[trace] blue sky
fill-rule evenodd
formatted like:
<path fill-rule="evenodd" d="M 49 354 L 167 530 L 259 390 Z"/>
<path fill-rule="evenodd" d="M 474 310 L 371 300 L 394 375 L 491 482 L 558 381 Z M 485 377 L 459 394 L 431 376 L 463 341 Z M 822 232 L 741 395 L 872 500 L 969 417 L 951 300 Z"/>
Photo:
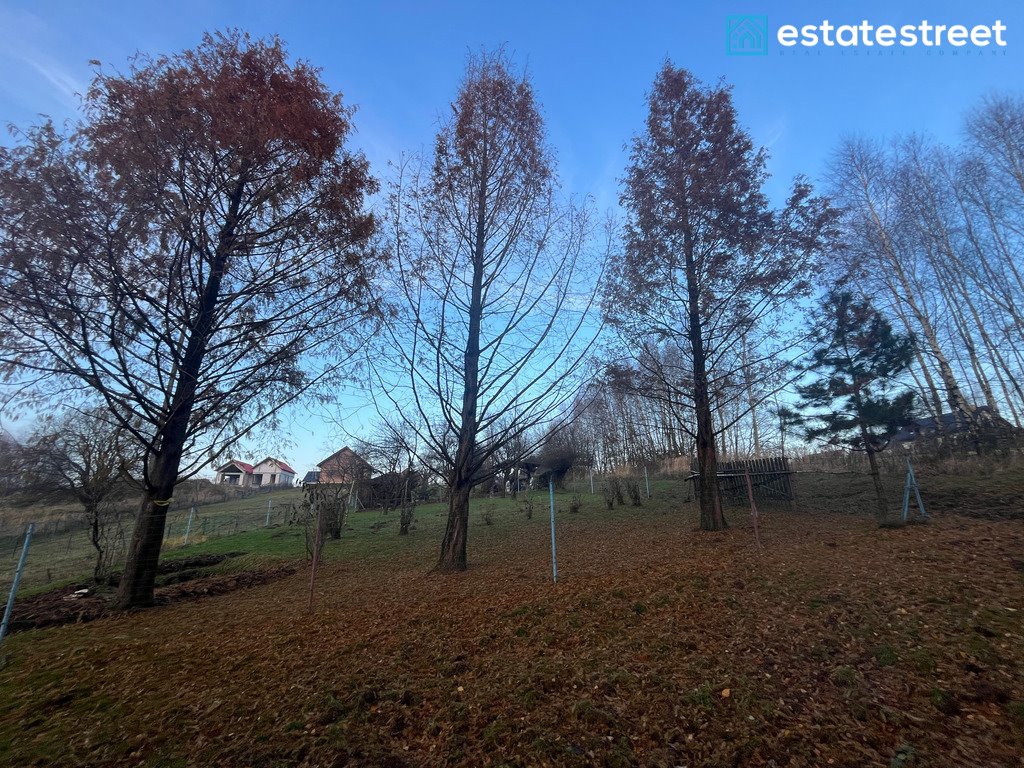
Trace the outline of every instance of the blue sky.
<path fill-rule="evenodd" d="M 365 152 L 379 176 L 399 153 L 429 148 L 438 118 L 454 95 L 468 51 L 503 45 L 531 75 L 544 110 L 565 191 L 592 196 L 601 210 L 615 206 L 625 158 L 624 143 L 643 126 L 645 93 L 665 56 L 709 82 L 721 78 L 732 84 L 742 124 L 771 152 L 769 193 L 781 197 L 795 173 L 820 177 L 839 138 L 846 133 L 883 137 L 903 132 L 927 132 L 943 141 L 957 141 L 964 112 L 987 93 L 1017 88 L 1024 65 L 1024 4 L 1017 2 L 683 2 L 408 2 L 224 2 L 189 0 L 170 2 L 0 2 L 0 121 L 26 126 L 44 113 L 59 121 L 75 116 L 78 93 L 89 83 L 91 58 L 120 69 L 134 52 L 165 53 L 196 45 L 202 33 L 237 25 L 257 36 L 278 33 L 294 55 L 322 67 L 324 80 L 358 107 L 354 144 Z M 843 23 L 915 24 L 923 19 L 940 24 L 1006 24 L 1008 45 L 995 53 L 955 55 L 917 48 L 879 56 L 827 48 L 784 56 L 773 39 L 767 56 L 733 57 L 726 54 L 726 17 L 731 14 L 764 14 L 772 31 L 781 24 Z M 347 441 L 318 418 L 297 414 L 289 423 L 292 444 L 280 450 L 301 472 Z"/>

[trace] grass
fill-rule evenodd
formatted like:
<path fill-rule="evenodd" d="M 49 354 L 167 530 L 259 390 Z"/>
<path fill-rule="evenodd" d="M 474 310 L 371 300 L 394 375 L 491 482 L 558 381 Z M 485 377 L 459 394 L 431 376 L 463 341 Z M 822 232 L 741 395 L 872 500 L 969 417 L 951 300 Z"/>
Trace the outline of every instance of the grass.
<path fill-rule="evenodd" d="M 224 568 L 250 567 L 254 564 L 303 558 L 307 550 L 301 526 L 287 525 L 287 506 L 301 500 L 301 489 L 289 489 L 247 498 L 199 507 L 189 527 L 189 509 L 181 509 L 168 514 L 163 559 L 174 559 L 202 554 L 247 553 L 249 558 L 228 561 Z M 411 537 L 397 537 L 399 522 L 397 511 L 385 515 L 379 510 L 349 511 L 342 539 L 326 547 L 326 559 L 388 559 L 415 550 L 414 540 L 418 537 L 441 537 L 448 513 L 445 504 L 435 503 L 418 506 Z M 96 555 L 82 530 L 69 534 L 34 538 L 18 595 L 22 597 L 89 580 Z M 542 524 L 549 518 L 547 489 L 530 491 L 535 509 L 533 521 L 526 521 L 524 494 L 517 498 L 476 499 L 471 524 L 478 529 L 481 542 L 498 540 L 528 523 Z M 582 509 L 594 519 L 630 518 L 630 512 L 642 513 L 628 508 L 609 513 L 598 495 L 583 497 Z M 679 497 L 678 483 L 669 479 L 651 484 L 666 500 Z M 0 570 L 0 592 L 8 590 L 16 559 L 16 551 L 12 548 L 7 568 Z M 570 513 L 572 491 L 556 493 L 556 514 L 560 517 Z M 271 504 L 271 527 L 266 526 L 267 503 Z M 184 543 L 185 530 L 189 528 L 189 544 Z"/>
<path fill-rule="evenodd" d="M 185 532 L 188 527 L 189 509 L 181 509 L 169 513 L 165 535 L 165 557 L 179 557 L 194 553 L 239 551 L 237 547 L 224 549 L 223 540 L 249 541 L 266 548 L 268 557 L 273 557 L 280 547 L 274 542 L 263 537 L 247 538 L 265 525 L 267 504 L 271 503 L 272 520 L 282 523 L 287 504 L 300 500 L 300 489 L 288 489 L 252 497 L 199 507 L 189 530 L 190 545 L 183 546 Z M 80 528 L 67 533 L 34 536 L 19 591 L 19 595 L 26 596 L 90 579 L 96 555 L 84 529 Z M 17 559 L 17 551 L 12 538 L 12 547 L 2 554 L 0 573 L 0 593 L 7 593 Z M 37 508 L 31 510 L 39 523 L 45 521 L 48 515 L 60 517 L 70 514 L 66 506 L 51 509 Z M 282 553 L 283 557 L 295 557 L 301 550 L 293 547 Z M 119 569 L 120 563 L 115 560 L 114 567 Z M 125 539 L 131 534 L 129 530 L 125 532 Z M 123 544 L 119 550 L 123 554 Z"/>

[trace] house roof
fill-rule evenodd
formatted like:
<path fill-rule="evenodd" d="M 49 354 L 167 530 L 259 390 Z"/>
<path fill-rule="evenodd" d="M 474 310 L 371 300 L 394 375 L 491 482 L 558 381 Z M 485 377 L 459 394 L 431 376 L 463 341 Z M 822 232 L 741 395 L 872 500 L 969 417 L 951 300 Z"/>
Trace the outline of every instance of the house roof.
<path fill-rule="evenodd" d="M 267 456 L 264 460 L 257 463 L 255 466 L 261 465 L 267 462 L 274 462 L 281 469 L 285 472 L 292 474 L 296 474 L 295 470 L 290 467 L 286 462 L 276 458 Z"/>
<path fill-rule="evenodd" d="M 302 481 L 303 484 L 311 484 L 318 483 L 320 476 L 320 472 L 315 470 L 311 470 L 306 473 Z"/>
<path fill-rule="evenodd" d="M 232 466 L 234 466 L 241 470 L 246 474 L 253 474 L 253 466 L 247 463 L 236 460 L 231 460 L 216 470 L 219 472 L 223 472 Z"/>
<path fill-rule="evenodd" d="M 938 417 L 932 416 L 915 419 L 911 424 L 900 429 L 892 439 L 897 442 L 913 442 L 919 435 L 934 433 L 940 429 L 946 433 L 953 434 L 964 431 L 970 425 L 961 414 L 953 413 L 942 413 Z M 979 406 L 974 409 L 974 418 L 983 420 L 1004 421 L 987 406 Z"/>
<path fill-rule="evenodd" d="M 341 464 L 361 464 L 367 468 L 372 469 L 371 465 L 349 447 L 346 446 L 318 463 L 317 467 L 322 467 L 336 460 Z"/>

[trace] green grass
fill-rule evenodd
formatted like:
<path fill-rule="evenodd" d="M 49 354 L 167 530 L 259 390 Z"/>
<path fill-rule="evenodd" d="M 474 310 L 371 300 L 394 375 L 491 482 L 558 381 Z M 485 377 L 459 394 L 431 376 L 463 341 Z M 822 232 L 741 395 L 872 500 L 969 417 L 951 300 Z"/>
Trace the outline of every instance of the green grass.
<path fill-rule="evenodd" d="M 296 488 L 198 507 L 189 527 L 189 508 L 176 510 L 168 514 L 162 561 L 207 554 L 246 553 L 204 571 L 217 573 L 234 572 L 307 557 L 304 527 L 288 524 L 290 505 L 300 503 L 303 491 Z M 418 504 L 409 536 L 400 536 L 398 511 L 362 510 L 348 512 L 341 539 L 325 541 L 324 561 L 369 561 L 411 557 L 426 561 L 436 553 L 433 547 L 425 549 L 417 544 L 424 539 L 440 542 L 447 520 L 447 506 L 443 503 Z M 679 509 L 685 499 L 686 486 L 682 479 L 651 480 L 652 498 L 639 508 L 628 504 L 608 511 L 601 495 L 600 482 L 595 479 L 595 493 L 591 496 L 588 478 L 569 482 L 555 493 L 556 521 L 573 527 L 588 521 L 638 519 Z M 95 555 L 84 531 L 55 536 L 37 537 L 32 544 L 18 595 L 23 597 L 90 580 Z M 549 495 L 545 487 L 529 491 L 534 507 L 533 519 L 526 519 L 523 491 L 517 499 L 481 496 L 471 499 L 470 545 L 495 543 L 525 528 L 549 525 Z M 16 558 L 12 557 L 0 577 L 0 590 L 8 589 Z M 580 494 L 581 512 L 569 512 L 574 494 Z M 265 526 L 269 501 L 271 526 Z M 189 544 L 183 543 L 188 528 Z"/>
<path fill-rule="evenodd" d="M 210 548 L 173 546 L 183 541 L 190 512 L 188 508 L 173 511 L 168 514 L 165 536 L 165 558 L 205 552 L 252 551 L 248 548 L 228 545 L 226 540 L 242 541 L 265 525 L 268 500 L 271 504 L 271 521 L 283 522 L 287 505 L 301 499 L 301 489 L 287 489 L 257 496 L 198 507 L 189 532 L 191 541 L 206 539 Z M 83 529 L 61 534 L 33 537 L 19 591 L 20 596 L 26 596 L 89 580 L 94 566 L 96 554 L 88 539 L 87 532 Z M 4 553 L 0 565 L 0 593 L 6 593 L 10 585 L 17 559 L 13 548 Z M 256 540 L 271 560 L 283 549 L 282 557 L 292 557 L 302 552 L 302 546 L 286 548 L 257 536 Z M 112 567 L 119 570 L 125 549 L 122 545 Z M 124 532 L 125 542 L 131 537 L 130 524 Z M 65 507 L 54 508 L 54 514 L 66 514 Z"/>

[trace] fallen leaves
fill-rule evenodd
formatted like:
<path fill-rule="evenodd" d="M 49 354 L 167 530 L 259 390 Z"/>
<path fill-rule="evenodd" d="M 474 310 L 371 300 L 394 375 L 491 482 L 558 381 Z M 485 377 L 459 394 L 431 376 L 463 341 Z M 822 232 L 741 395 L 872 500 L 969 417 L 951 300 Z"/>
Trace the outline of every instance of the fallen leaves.
<path fill-rule="evenodd" d="M 9 666 L 0 671 L 0 746 L 0 759 L 16 765 L 48 756 L 53 762 L 101 766 L 134 763 L 341 765 L 361 766 L 614 765 L 882 765 L 911 752 L 928 765 L 1012 766 L 1024 748 L 1024 724 L 1015 719 L 1024 695 L 1022 616 L 1002 606 L 1024 604 L 1024 583 L 1006 555 L 1024 544 L 1018 523 L 952 519 L 891 533 L 855 517 L 765 513 L 764 551 L 757 553 L 750 531 L 738 526 L 723 534 L 696 534 L 688 520 L 645 510 L 645 516 L 597 524 L 580 515 L 559 529 L 560 585 L 547 584 L 546 529 L 539 526 L 473 551 L 474 568 L 456 578 L 427 573 L 435 542 L 423 541 L 422 557 L 389 563 L 328 565 L 322 571 L 315 615 L 304 612 L 304 574 L 231 594 L 117 618 L 11 637 Z"/>

